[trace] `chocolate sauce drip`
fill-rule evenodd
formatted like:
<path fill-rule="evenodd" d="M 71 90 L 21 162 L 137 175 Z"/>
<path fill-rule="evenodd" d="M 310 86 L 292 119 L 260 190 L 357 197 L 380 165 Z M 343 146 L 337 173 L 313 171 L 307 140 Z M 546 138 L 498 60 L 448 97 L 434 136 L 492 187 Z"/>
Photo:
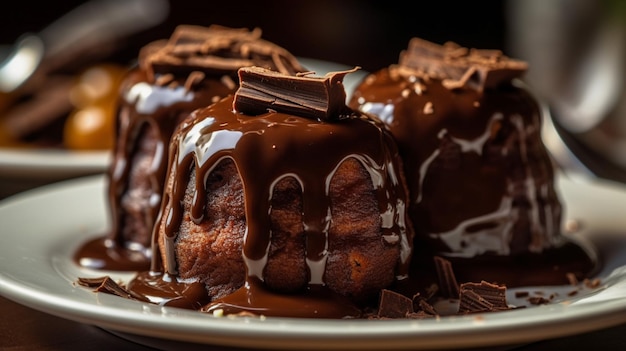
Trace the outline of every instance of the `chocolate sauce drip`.
<path fill-rule="evenodd" d="M 112 230 L 105 238 L 96 238 L 84 244 L 75 254 L 75 260 L 81 265 L 96 269 L 127 270 L 148 269 L 150 265 L 152 230 L 159 211 L 167 167 L 167 159 L 170 139 L 175 129 L 193 110 L 206 106 L 236 92 L 237 85 L 237 70 L 246 65 L 257 65 L 288 73 L 305 71 L 293 56 L 282 48 L 261 39 L 259 30 L 252 31 L 219 27 L 179 26 L 169 41 L 156 41 L 145 46 L 140 53 L 138 66 L 129 72 L 121 88 L 117 126 L 117 138 L 112 165 L 108 173 L 109 181 L 109 200 L 111 208 Z"/>

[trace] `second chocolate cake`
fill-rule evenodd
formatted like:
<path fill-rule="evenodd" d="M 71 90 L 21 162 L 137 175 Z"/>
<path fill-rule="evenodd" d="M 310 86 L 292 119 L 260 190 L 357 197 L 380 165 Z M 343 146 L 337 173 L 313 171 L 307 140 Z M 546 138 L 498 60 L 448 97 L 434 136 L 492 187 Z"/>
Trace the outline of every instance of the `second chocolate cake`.
<path fill-rule="evenodd" d="M 429 262 L 432 255 L 441 255 L 453 262 L 459 281 L 490 281 L 504 283 L 509 286 L 567 284 L 566 273 L 573 273 L 580 279 L 586 277 L 596 266 L 595 253 L 589 248 L 572 241 L 561 232 L 562 205 L 555 187 L 555 173 L 548 153 L 541 140 L 541 115 L 538 102 L 518 80 L 527 69 L 527 63 L 506 57 L 500 51 L 469 49 L 450 42 L 442 46 L 415 37 L 410 41 L 408 49 L 401 53 L 399 62 L 369 75 L 356 89 L 349 104 L 353 108 L 379 116 L 388 126 L 398 143 L 404 162 L 410 193 L 409 213 L 416 230 L 416 248 L 424 248 L 423 255 L 415 253 L 416 261 Z M 421 263 L 413 273 L 417 277 L 427 271 Z"/>
<path fill-rule="evenodd" d="M 75 258 L 79 264 L 92 268 L 114 270 L 128 270 L 147 269 L 149 265 L 152 231 L 160 205 L 167 165 L 167 151 L 172 133 L 191 111 L 211 104 L 235 92 L 238 87 L 237 69 L 248 66 L 258 66 L 288 74 L 306 71 L 295 57 L 285 49 L 261 38 L 261 30 L 240 29 L 215 26 L 206 27 L 186 25 L 179 25 L 168 40 L 160 40 L 149 43 L 141 49 L 138 59 L 138 65 L 127 74 L 121 87 L 116 132 L 116 143 L 111 167 L 108 172 L 109 188 L 109 200 L 112 228 L 109 234 L 86 243 L 78 251 Z"/>

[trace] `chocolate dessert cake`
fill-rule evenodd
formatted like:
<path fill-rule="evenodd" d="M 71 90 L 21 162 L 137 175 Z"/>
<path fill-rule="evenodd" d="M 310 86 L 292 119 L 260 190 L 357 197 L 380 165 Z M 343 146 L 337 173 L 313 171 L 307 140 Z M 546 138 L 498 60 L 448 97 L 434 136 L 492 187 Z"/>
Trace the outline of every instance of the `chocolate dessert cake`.
<path fill-rule="evenodd" d="M 112 221 L 112 231 L 107 235 L 86 243 L 76 254 L 75 258 L 78 263 L 87 267 L 112 270 L 130 270 L 145 269 L 149 267 L 152 231 L 160 205 L 167 166 L 167 152 L 171 135 L 176 127 L 195 109 L 206 106 L 234 93 L 238 86 L 237 69 L 247 66 L 258 66 L 288 74 L 305 71 L 293 55 L 281 47 L 262 39 L 260 30 L 236 29 L 217 26 L 205 27 L 182 25 L 177 28 L 169 39 L 152 42 L 141 49 L 138 59 L 138 65 L 129 72 L 122 83 L 116 130 L 116 142 L 112 165 L 108 173 L 109 181 L 109 198 Z"/>
<path fill-rule="evenodd" d="M 453 263 L 459 281 L 486 281 L 503 283 L 509 286 L 567 284 L 566 274 L 573 273 L 580 279 L 586 278 L 596 265 L 595 255 L 592 249 L 565 236 L 561 230 L 562 206 L 555 188 L 555 174 L 551 160 L 541 139 L 541 115 L 538 102 L 519 79 L 527 69 L 527 63 L 506 57 L 501 51 L 469 49 L 450 42 L 440 45 L 414 37 L 400 56 L 399 62 L 368 75 L 356 88 L 349 103 L 351 107 L 377 116 L 388 126 L 397 142 L 403 160 L 410 194 L 409 213 L 415 228 L 414 278 L 434 270 L 424 268 L 435 254 L 444 257 Z"/>
<path fill-rule="evenodd" d="M 382 289 L 406 278 L 411 255 L 412 229 L 405 212 L 408 194 L 396 145 L 389 132 L 379 120 L 348 108 L 342 80 L 350 71 L 332 72 L 323 77 L 304 75 L 291 76 L 258 67 L 239 69 L 241 86 L 235 95 L 198 110 L 172 136 L 169 167 L 161 211 L 155 228 L 153 265 L 150 271 L 141 273 L 127 286 L 132 293 L 163 304 L 227 314 L 247 312 L 254 314 L 328 318 L 360 317 L 359 305 L 377 298 Z"/>
<path fill-rule="evenodd" d="M 596 289 L 600 282 L 590 280 L 599 264 L 593 248 L 561 231 L 563 205 L 558 197 L 553 166 L 540 137 L 542 115 L 537 101 L 520 80 L 527 67 L 526 63 L 508 58 L 499 51 L 468 49 L 450 42 L 442 46 L 415 38 L 397 63 L 368 76 L 357 87 L 347 106 L 343 78 L 359 68 L 315 77 L 311 72 L 297 73 L 248 66 L 238 69 L 239 89 L 234 93 L 184 115 L 171 133 L 162 196 L 153 231 L 150 270 L 140 270 L 132 280 L 120 284 L 107 277 L 78 279 L 78 284 L 139 301 L 206 312 L 218 317 L 226 315 L 320 318 L 413 319 L 503 311 L 553 302 L 556 295 L 543 295 L 539 286 L 570 285 L 572 295 L 585 288 Z M 534 287 L 533 293 L 521 289 L 507 295 L 507 288 Z M 526 305 L 508 302 L 526 297 Z"/>

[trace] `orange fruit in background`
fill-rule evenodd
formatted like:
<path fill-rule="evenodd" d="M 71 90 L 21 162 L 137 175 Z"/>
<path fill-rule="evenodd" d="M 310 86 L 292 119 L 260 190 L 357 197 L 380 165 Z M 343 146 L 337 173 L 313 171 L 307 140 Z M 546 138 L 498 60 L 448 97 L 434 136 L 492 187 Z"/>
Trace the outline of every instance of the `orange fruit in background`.
<path fill-rule="evenodd" d="M 74 150 L 98 150 L 113 149 L 114 139 L 116 104 L 119 91 L 119 87 L 125 72 L 125 68 L 114 64 L 100 64 L 88 68 L 78 75 L 75 84 L 70 93 L 70 99 L 75 108 L 70 114 L 64 125 L 63 142 L 66 148 Z"/>
<path fill-rule="evenodd" d="M 63 144 L 69 149 L 76 150 L 101 150 L 112 149 L 114 144 L 114 108 L 109 104 L 93 104 L 82 108 L 74 110 L 69 116 L 65 123 Z"/>

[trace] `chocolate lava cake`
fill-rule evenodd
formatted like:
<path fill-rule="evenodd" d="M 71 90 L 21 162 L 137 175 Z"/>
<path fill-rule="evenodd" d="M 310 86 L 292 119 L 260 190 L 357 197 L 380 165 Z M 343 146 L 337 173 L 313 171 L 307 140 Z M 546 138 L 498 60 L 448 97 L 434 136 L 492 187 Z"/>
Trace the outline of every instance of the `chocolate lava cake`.
<path fill-rule="evenodd" d="M 572 240 L 562 232 L 562 204 L 557 193 L 553 164 L 541 138 L 541 110 L 538 102 L 521 80 L 528 67 L 527 63 L 507 57 L 499 50 L 468 49 L 451 42 L 441 45 L 418 38 L 413 38 L 397 63 L 370 74 L 356 87 L 349 104 L 352 108 L 378 116 L 391 129 L 403 158 L 410 195 L 409 211 L 415 230 L 415 247 L 425 252 L 415 255 L 416 268 L 413 275 L 418 276 L 427 271 L 420 262 L 423 256 L 430 263 L 432 255 L 440 255 L 452 261 L 459 281 L 493 281 L 511 286 L 567 284 L 566 273 L 573 273 L 581 280 L 594 270 L 597 261 L 592 248 Z"/>

